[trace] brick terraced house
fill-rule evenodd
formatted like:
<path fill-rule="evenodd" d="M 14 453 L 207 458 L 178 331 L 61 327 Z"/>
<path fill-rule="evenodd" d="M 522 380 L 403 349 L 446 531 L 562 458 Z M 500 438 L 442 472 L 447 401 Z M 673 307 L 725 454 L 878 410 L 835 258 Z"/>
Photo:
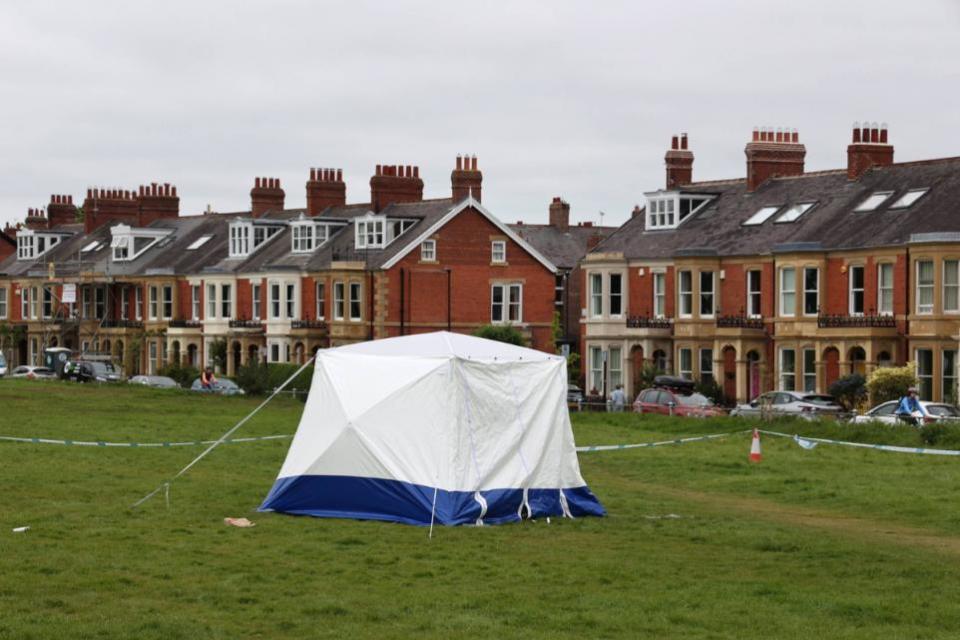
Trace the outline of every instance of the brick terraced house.
<path fill-rule="evenodd" d="M 960 327 L 960 157 L 895 164 L 886 126 L 854 125 L 846 169 L 805 172 L 805 149 L 795 130 L 756 130 L 746 148 L 746 177 L 698 183 L 692 179 L 693 156 L 685 135 L 674 137 L 666 158 L 666 187 L 645 193 L 646 207 L 587 255 L 581 264 L 585 296 L 582 329 L 582 355 L 587 388 L 607 394 L 617 383 L 634 392 L 642 364 L 650 361 L 667 371 L 693 379 L 711 378 L 721 384 L 729 400 L 746 401 L 769 389 L 823 391 L 841 375 L 909 361 L 916 362 L 923 399 L 956 400 L 958 338 Z"/>
<path fill-rule="evenodd" d="M 276 178 L 256 178 L 249 211 L 180 217 L 176 187 L 155 183 L 136 190 L 89 189 L 80 215 L 70 196 L 53 195 L 45 210 L 31 210 L 23 226 L 15 230 L 16 252 L 0 262 L 0 323 L 22 328 L 22 338 L 12 349 L 12 364 L 38 361 L 45 347 L 56 346 L 111 355 L 130 373 L 153 373 L 166 363 L 208 365 L 213 341 L 226 341 L 228 375 L 255 357 L 270 362 L 303 362 L 315 349 L 378 338 L 445 329 L 467 333 L 488 322 L 518 326 L 535 348 L 553 352 L 557 268 L 521 231 L 504 224 L 481 204 L 482 176 L 475 158 L 457 158 L 450 198 L 425 199 L 417 166 L 380 165 L 370 179 L 370 201 L 347 205 L 342 170 L 312 169 L 306 185 L 306 208 L 285 209 L 285 192 Z M 564 258 L 571 269 L 587 249 Z M 569 303 L 579 310 L 578 298 Z"/>

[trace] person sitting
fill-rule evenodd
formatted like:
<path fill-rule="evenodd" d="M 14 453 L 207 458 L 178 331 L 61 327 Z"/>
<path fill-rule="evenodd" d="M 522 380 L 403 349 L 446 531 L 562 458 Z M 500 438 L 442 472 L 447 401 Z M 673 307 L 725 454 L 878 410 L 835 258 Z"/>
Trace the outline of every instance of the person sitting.
<path fill-rule="evenodd" d="M 201 385 L 204 390 L 212 390 L 217 381 L 211 368 L 207 366 L 201 374 Z"/>
<path fill-rule="evenodd" d="M 910 387 L 906 395 L 901 398 L 895 413 L 896 417 L 901 421 L 916 427 L 922 425 L 922 419 L 928 415 L 918 399 L 918 393 L 916 387 Z"/>

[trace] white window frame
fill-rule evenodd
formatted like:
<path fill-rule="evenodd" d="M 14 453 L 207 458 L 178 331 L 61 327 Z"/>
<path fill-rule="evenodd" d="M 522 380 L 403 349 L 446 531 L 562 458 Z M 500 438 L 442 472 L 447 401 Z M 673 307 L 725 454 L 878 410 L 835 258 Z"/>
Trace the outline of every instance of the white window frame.
<path fill-rule="evenodd" d="M 866 304 L 865 287 L 866 283 L 865 274 L 865 265 L 848 265 L 848 311 L 850 316 L 863 316 L 866 311 Z M 856 289 L 854 275 L 855 271 L 859 271 L 861 280 L 861 286 Z M 858 292 L 861 302 L 861 310 L 857 311 L 855 308 L 856 299 Z"/>
<path fill-rule="evenodd" d="M 958 393 L 957 384 L 957 364 L 960 353 L 957 349 L 943 349 L 941 352 L 941 398 L 943 402 L 954 404 L 956 403 Z M 953 361 L 953 367 L 947 367 L 948 353 Z"/>
<path fill-rule="evenodd" d="M 124 286 L 121 290 L 121 318 L 125 320 L 129 320 L 129 295 L 130 289 L 128 286 Z"/>
<path fill-rule="evenodd" d="M 782 317 L 795 317 L 796 313 L 796 268 L 792 267 L 781 267 L 779 271 L 780 286 L 779 305 L 779 315 Z M 793 281 L 792 288 L 786 289 L 785 276 L 788 271 L 793 275 Z M 788 313 L 786 302 L 788 295 L 791 296 L 790 303 L 791 308 Z"/>
<path fill-rule="evenodd" d="M 677 288 L 678 302 L 677 307 L 679 316 L 685 318 L 693 317 L 693 272 L 690 270 L 677 270 Z M 688 281 L 686 289 L 684 287 L 684 275 Z"/>
<path fill-rule="evenodd" d="M 931 315 L 934 309 L 935 273 L 935 269 L 933 260 L 927 259 L 916 261 L 915 272 L 916 276 L 915 295 L 916 298 L 915 309 L 917 315 Z M 921 284 L 920 276 L 921 274 L 921 265 L 930 264 L 930 282 L 927 284 Z M 929 291 L 929 303 L 925 304 L 921 304 L 922 292 Z"/>
<path fill-rule="evenodd" d="M 193 284 L 195 285 L 191 285 L 191 316 L 193 321 L 199 321 L 202 309 L 201 304 L 201 294 L 202 290 L 200 285 Z"/>
<path fill-rule="evenodd" d="M 942 296 L 942 304 L 944 313 L 960 313 L 960 260 L 954 259 L 948 259 L 943 261 Z M 948 290 L 952 290 L 954 300 L 951 307 L 948 303 Z"/>
<path fill-rule="evenodd" d="M 712 318 L 715 316 L 717 307 L 716 302 L 717 298 L 716 293 L 716 273 L 713 271 L 701 270 L 699 273 L 699 280 L 700 290 L 698 298 L 699 304 L 699 316 L 705 318 Z M 710 285 L 710 290 L 705 293 L 703 287 L 705 281 L 704 276 L 709 275 L 708 281 Z M 705 298 L 709 298 L 710 304 L 710 310 L 707 312 L 704 311 L 704 304 Z"/>
<path fill-rule="evenodd" d="M 297 305 L 297 288 L 295 283 L 288 282 L 285 283 L 284 292 L 286 318 L 291 320 L 297 317 L 296 309 Z"/>
<path fill-rule="evenodd" d="M 313 251 L 315 247 L 315 224 L 312 222 L 306 222 L 298 221 L 291 223 L 291 249 L 293 253 L 309 253 Z"/>
<path fill-rule="evenodd" d="M 217 319 L 217 285 L 213 283 L 207 283 L 207 298 L 206 302 L 207 306 L 207 310 L 206 319 L 209 320 Z"/>
<path fill-rule="evenodd" d="M 681 347 L 677 349 L 677 374 L 682 378 L 689 380 L 693 380 L 693 349 L 688 347 Z"/>
<path fill-rule="evenodd" d="M 491 263 L 496 264 L 504 264 L 507 262 L 506 245 L 506 240 L 493 240 L 491 243 Z"/>
<path fill-rule="evenodd" d="M 315 284 L 315 298 L 316 312 L 315 316 L 317 320 L 325 320 L 325 281 L 317 281 Z"/>
<path fill-rule="evenodd" d="M 878 296 L 877 305 L 878 315 L 892 315 L 894 307 L 894 263 L 881 263 L 877 265 Z M 889 292 L 889 309 L 884 303 L 884 293 Z M 887 277 L 884 276 L 887 271 Z"/>
<path fill-rule="evenodd" d="M 159 320 L 159 291 L 157 285 L 150 285 L 148 292 L 148 316 L 149 320 Z"/>
<path fill-rule="evenodd" d="M 335 281 L 333 284 L 333 294 L 334 292 L 332 314 L 334 320 L 342 321 L 345 317 L 346 307 L 346 287 L 344 281 Z"/>
<path fill-rule="evenodd" d="M 29 288 L 22 286 L 20 290 L 21 306 L 21 319 L 29 319 L 29 300 L 30 302 Z"/>
<path fill-rule="evenodd" d="M 350 321 L 356 322 L 363 320 L 363 292 L 362 283 L 354 281 L 350 281 L 348 286 L 349 300 L 349 305 Z"/>
<path fill-rule="evenodd" d="M 248 222 L 234 222 L 229 225 L 229 257 L 244 257 L 250 254 L 251 237 L 253 225 Z"/>
<path fill-rule="evenodd" d="M 251 285 L 251 315 L 253 320 L 259 320 L 263 319 L 262 311 L 262 284 L 259 282 L 253 282 Z"/>
<path fill-rule="evenodd" d="M 220 286 L 220 306 L 221 318 L 227 320 L 234 318 L 233 297 L 233 288 L 231 283 L 222 283 Z"/>
<path fill-rule="evenodd" d="M 807 266 L 802 268 L 803 298 L 803 307 L 802 312 L 804 316 L 816 316 L 819 312 L 820 307 L 819 292 L 820 277 L 819 276 L 820 271 L 818 267 Z M 807 274 L 811 271 L 815 272 L 816 279 L 815 288 L 811 289 L 807 287 Z M 814 297 L 814 311 L 807 311 L 807 305 L 808 297 L 811 293 Z"/>
<path fill-rule="evenodd" d="M 604 356 L 602 347 L 598 346 L 591 346 L 589 350 L 589 359 L 590 388 L 587 393 L 592 393 L 595 389 L 599 394 L 603 395 L 605 391 L 604 368 Z"/>
<path fill-rule="evenodd" d="M 621 318 L 624 313 L 624 284 L 625 278 L 621 272 L 608 273 L 608 313 L 610 317 L 617 318 Z M 614 279 L 619 280 L 619 291 L 614 292 Z M 618 307 L 619 305 L 619 310 L 615 312 L 615 300 Z"/>
<path fill-rule="evenodd" d="M 161 317 L 165 320 L 169 320 L 173 318 L 174 312 L 174 293 L 172 285 L 163 285 L 161 289 Z"/>
<path fill-rule="evenodd" d="M 523 284 L 516 282 L 499 282 L 491 284 L 491 324 L 519 324 L 523 322 Z M 499 301 L 496 299 L 499 292 Z M 499 320 L 497 317 L 499 312 Z"/>
<path fill-rule="evenodd" d="M 713 369 L 713 349 L 708 347 L 699 349 L 699 371 L 701 383 L 705 381 L 705 376 L 709 378 L 710 382 L 715 380 Z"/>
<path fill-rule="evenodd" d="M 0 286 L 0 319 L 7 319 L 8 315 L 8 300 L 7 293 L 8 289 L 4 286 Z"/>
<path fill-rule="evenodd" d="M 382 216 L 367 216 L 367 217 L 355 219 L 355 244 L 358 249 L 381 248 L 385 246 L 386 236 L 386 219 Z"/>
<path fill-rule="evenodd" d="M 432 239 L 428 239 L 423 241 L 420 248 L 421 254 L 421 261 L 426 262 L 433 262 L 437 261 L 436 246 L 436 240 Z"/>
<path fill-rule="evenodd" d="M 779 351 L 779 356 L 778 360 L 779 368 L 778 374 L 779 390 L 784 391 L 796 391 L 796 385 L 797 366 L 796 353 L 796 348 L 781 347 Z M 792 367 L 788 373 L 785 365 L 787 359 L 785 354 L 790 353 L 792 358 Z M 788 387 L 786 383 L 789 377 L 791 383 Z"/>
<path fill-rule="evenodd" d="M 666 274 L 663 270 L 652 273 L 653 281 L 653 315 L 657 318 L 666 318 Z"/>
<path fill-rule="evenodd" d="M 138 284 L 135 288 L 135 318 L 138 322 L 143 320 L 143 286 Z"/>
<path fill-rule="evenodd" d="M 803 348 L 801 351 L 803 359 L 802 362 L 802 374 L 803 378 L 802 389 L 805 393 L 816 393 L 817 383 L 816 360 L 816 349 L 810 348 Z M 808 358 L 812 353 L 812 363 L 808 368 Z"/>
<path fill-rule="evenodd" d="M 41 313 L 43 319 L 50 319 L 54 316 L 55 302 L 52 285 L 44 285 L 42 288 L 42 298 Z"/>
<path fill-rule="evenodd" d="M 751 318 L 758 318 L 762 317 L 762 270 L 756 269 L 751 269 L 746 272 L 747 301 L 746 315 Z M 757 274 L 757 287 L 754 291 L 752 287 L 752 274 Z M 754 309 L 754 300 L 757 302 Z"/>
<path fill-rule="evenodd" d="M 593 318 L 598 318 L 603 316 L 603 274 L 600 272 L 594 272 L 589 274 L 590 292 L 590 316 Z"/>
<path fill-rule="evenodd" d="M 935 364 L 934 360 L 935 352 L 932 348 L 918 348 L 914 350 L 914 360 L 916 364 L 916 373 L 919 384 L 920 399 L 930 401 L 933 397 L 933 385 L 935 369 Z M 921 370 L 921 364 L 920 353 L 922 352 L 929 353 L 929 359 L 930 369 L 928 373 Z M 929 389 L 929 394 L 924 393 L 926 389 Z"/>
<path fill-rule="evenodd" d="M 272 320 L 278 320 L 282 319 L 282 315 L 284 308 L 282 297 L 283 293 L 282 285 L 280 282 L 272 281 L 268 284 L 268 295 L 269 317 Z"/>
<path fill-rule="evenodd" d="M 608 349 L 608 366 L 609 388 L 614 389 L 623 384 L 623 354 L 622 347 L 618 345 L 611 345 Z"/>

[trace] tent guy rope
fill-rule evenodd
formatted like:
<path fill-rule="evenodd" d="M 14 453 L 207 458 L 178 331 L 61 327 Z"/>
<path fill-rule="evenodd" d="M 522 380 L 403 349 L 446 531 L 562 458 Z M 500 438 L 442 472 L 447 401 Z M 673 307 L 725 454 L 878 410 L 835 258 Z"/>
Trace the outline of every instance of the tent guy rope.
<path fill-rule="evenodd" d="M 250 413 L 219 438 L 187 465 L 169 479 L 132 505 L 131 509 L 138 507 L 162 490 L 166 491 L 167 503 L 169 507 L 169 487 L 172 482 L 184 474 L 197 463 L 221 444 L 225 442 L 235 432 L 261 410 L 314 361 L 315 356 L 308 360 L 293 374 L 257 407 Z"/>

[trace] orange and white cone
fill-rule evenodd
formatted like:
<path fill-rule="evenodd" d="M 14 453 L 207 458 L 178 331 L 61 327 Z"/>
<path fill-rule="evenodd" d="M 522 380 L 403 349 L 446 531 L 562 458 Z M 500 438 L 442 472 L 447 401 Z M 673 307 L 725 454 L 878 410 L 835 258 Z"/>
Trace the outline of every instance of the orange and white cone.
<path fill-rule="evenodd" d="M 755 428 L 753 432 L 752 441 L 749 458 L 753 462 L 759 463 L 762 459 L 762 458 L 759 430 Z"/>

